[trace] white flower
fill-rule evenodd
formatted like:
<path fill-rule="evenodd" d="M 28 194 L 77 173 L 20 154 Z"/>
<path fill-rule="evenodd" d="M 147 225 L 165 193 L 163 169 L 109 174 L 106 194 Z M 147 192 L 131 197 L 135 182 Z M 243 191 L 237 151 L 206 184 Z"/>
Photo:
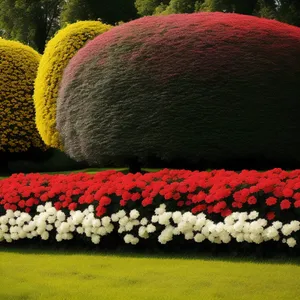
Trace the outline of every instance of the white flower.
<path fill-rule="evenodd" d="M 123 217 L 119 219 L 119 223 L 121 226 L 125 226 L 126 224 L 129 220 L 130 219 L 126 216 Z"/>
<path fill-rule="evenodd" d="M 135 237 L 131 234 L 126 234 L 124 237 L 125 244 L 126 243 L 128 244 L 131 243 L 134 238 Z"/>
<path fill-rule="evenodd" d="M 119 219 L 123 218 L 126 214 L 125 210 L 120 210 L 121 211 L 117 212 L 117 215 Z"/>
<path fill-rule="evenodd" d="M 197 233 L 194 237 L 195 242 L 200 243 L 206 239 L 206 238 L 203 234 L 199 233 Z"/>
<path fill-rule="evenodd" d="M 20 239 L 26 238 L 27 234 L 24 230 L 20 230 L 18 233 L 20 238 L 22 238 Z"/>
<path fill-rule="evenodd" d="M 3 225 L 8 223 L 9 217 L 7 215 L 3 215 L 5 216 L 0 217 L 0 224 L 4 224 Z"/>
<path fill-rule="evenodd" d="M 231 238 L 229 234 L 225 232 L 223 232 L 220 236 L 221 241 L 224 243 L 229 243 L 231 240 Z"/>
<path fill-rule="evenodd" d="M 64 221 L 66 217 L 64 213 L 62 211 L 58 211 L 56 217 L 58 221 L 63 222 Z"/>
<path fill-rule="evenodd" d="M 259 214 L 257 211 L 253 211 L 249 214 L 248 218 L 251 220 L 255 220 L 254 219 L 258 218 Z"/>
<path fill-rule="evenodd" d="M 147 231 L 148 233 L 152 233 L 156 231 L 156 227 L 152 224 L 148 224 L 150 225 L 147 225 Z"/>
<path fill-rule="evenodd" d="M 237 232 L 241 232 L 243 229 L 244 223 L 241 221 L 236 222 L 233 226 L 234 230 Z"/>
<path fill-rule="evenodd" d="M 128 222 L 125 226 L 125 229 L 127 232 L 132 230 L 133 228 L 133 223 L 132 222 Z"/>
<path fill-rule="evenodd" d="M 118 222 L 119 220 L 119 219 L 118 215 L 114 213 L 114 214 L 111 215 L 111 218 L 112 222 Z"/>
<path fill-rule="evenodd" d="M 107 232 L 106 227 L 102 227 L 102 225 L 99 229 L 98 227 L 97 234 L 98 234 L 102 236 L 108 235 L 107 234 Z"/>
<path fill-rule="evenodd" d="M 268 227 L 265 231 L 266 236 L 270 239 L 272 239 L 276 238 L 279 234 L 277 230 L 272 226 Z"/>
<path fill-rule="evenodd" d="M 118 230 L 118 233 L 123 233 L 125 231 L 125 227 L 124 226 L 120 226 Z"/>
<path fill-rule="evenodd" d="M 173 211 L 172 217 L 173 221 L 177 224 L 181 222 L 182 218 L 182 215 L 180 211 L 175 211 L 174 213 Z"/>
<path fill-rule="evenodd" d="M 300 230 L 300 222 L 295 220 L 290 223 L 290 224 L 293 231 L 295 232 Z"/>
<path fill-rule="evenodd" d="M 10 237 L 11 237 L 12 240 L 18 240 L 19 238 L 19 237 L 18 233 L 11 233 Z"/>
<path fill-rule="evenodd" d="M 287 241 L 286 241 L 289 247 L 294 247 L 297 243 L 295 239 L 291 237 L 292 238 L 288 238 Z"/>
<path fill-rule="evenodd" d="M 197 220 L 194 226 L 194 230 L 197 231 L 201 231 L 201 230 L 205 224 L 206 223 L 206 219 L 204 218 L 197 218 Z"/>
<path fill-rule="evenodd" d="M 22 213 L 18 210 L 16 210 L 15 212 L 14 210 L 14 215 L 15 217 L 19 217 L 21 214 Z"/>
<path fill-rule="evenodd" d="M 138 231 L 139 236 L 141 236 L 141 237 L 146 233 L 147 233 L 146 227 L 145 226 L 141 226 Z"/>
<path fill-rule="evenodd" d="M 1 230 L 3 233 L 8 232 L 9 228 L 6 224 L 2 224 L 0 228 L 1 228 Z"/>
<path fill-rule="evenodd" d="M 34 236 L 30 233 L 27 233 L 26 236 L 28 239 L 32 239 L 33 237 Z"/>
<path fill-rule="evenodd" d="M 159 220 L 159 216 L 158 215 L 154 215 L 153 217 L 152 215 L 151 222 L 153 223 L 157 223 Z"/>
<path fill-rule="evenodd" d="M 94 219 L 92 222 L 92 226 L 95 228 L 102 226 L 101 225 L 101 223 L 99 219 Z"/>
<path fill-rule="evenodd" d="M 6 211 L 6 215 L 10 220 L 10 218 L 14 218 L 14 212 L 12 210 L 8 210 Z"/>
<path fill-rule="evenodd" d="M 80 225 L 78 224 L 82 223 L 84 216 L 84 214 L 82 212 L 78 211 L 76 211 L 73 216 L 73 223 L 74 221 L 75 225 Z"/>
<path fill-rule="evenodd" d="M 50 207 L 52 208 L 47 209 L 47 213 L 50 215 L 56 215 L 57 211 L 56 211 L 55 207 Z"/>
<path fill-rule="evenodd" d="M 236 241 L 240 243 L 243 242 L 244 242 L 244 234 L 242 233 L 238 233 L 236 237 Z"/>
<path fill-rule="evenodd" d="M 135 237 L 135 238 L 132 239 L 131 242 L 132 245 L 136 245 L 139 241 L 139 239 Z"/>
<path fill-rule="evenodd" d="M 183 221 L 178 224 L 178 228 L 182 233 L 186 233 L 186 232 L 194 230 L 193 229 L 193 225 L 187 222 Z"/>
<path fill-rule="evenodd" d="M 48 223 L 52 223 L 50 224 L 55 223 L 56 219 L 56 217 L 54 216 L 49 216 L 47 219 Z"/>
<path fill-rule="evenodd" d="M 278 230 L 278 229 L 282 228 L 283 225 L 282 222 L 278 221 L 274 221 L 276 222 L 273 222 L 272 226 L 276 229 Z"/>
<path fill-rule="evenodd" d="M 12 226 L 16 224 L 16 220 L 14 218 L 10 218 L 8 223 L 10 223 L 8 224 Z"/>
<path fill-rule="evenodd" d="M 283 234 L 283 235 L 288 236 L 293 232 L 291 231 L 293 231 L 291 226 L 287 224 L 285 224 L 282 228 L 281 230 Z"/>
<path fill-rule="evenodd" d="M 38 205 L 37 208 L 37 212 L 44 212 L 45 210 L 44 206 L 40 205 Z"/>
<path fill-rule="evenodd" d="M 83 234 L 84 231 L 82 227 L 77 227 L 76 229 L 77 233 L 82 234 Z"/>
<path fill-rule="evenodd" d="M 232 215 L 228 216 L 224 219 L 225 224 L 228 225 L 233 225 L 235 220 L 234 219 Z"/>
<path fill-rule="evenodd" d="M 56 228 L 59 228 L 62 222 L 58 220 L 57 220 L 54 224 Z"/>
<path fill-rule="evenodd" d="M 170 212 L 164 212 L 163 214 L 159 215 L 159 218 L 158 223 L 162 225 L 169 225 L 170 223 L 170 218 L 172 217 L 172 213 Z"/>
<path fill-rule="evenodd" d="M 186 240 L 190 240 L 194 238 L 194 233 L 191 231 L 185 233 L 185 238 Z"/>
<path fill-rule="evenodd" d="M 53 228 L 53 226 L 49 224 L 46 226 L 46 230 L 49 231 L 51 231 Z"/>
<path fill-rule="evenodd" d="M 100 236 L 95 234 L 94 233 L 91 237 L 92 242 L 95 244 L 99 244 L 100 242 Z"/>
<path fill-rule="evenodd" d="M 44 205 L 45 209 L 46 210 L 52 207 L 52 203 L 50 202 L 46 202 L 45 207 Z"/>
<path fill-rule="evenodd" d="M 243 213 L 239 213 L 238 220 L 242 222 L 246 221 L 248 218 L 248 214 L 245 212 L 241 212 Z"/>
<path fill-rule="evenodd" d="M 166 210 L 166 205 L 164 204 L 162 204 L 159 206 L 160 207 L 155 209 L 155 213 L 156 215 L 160 215 L 164 213 L 166 211 L 165 208 Z"/>
<path fill-rule="evenodd" d="M 130 218 L 133 219 L 137 219 L 140 215 L 140 213 L 135 209 L 134 209 L 130 211 Z"/>
<path fill-rule="evenodd" d="M 106 216 L 102 218 L 101 221 L 103 226 L 106 227 L 111 223 L 111 221 L 110 217 Z"/>
<path fill-rule="evenodd" d="M 70 227 L 68 223 L 67 222 L 63 222 L 63 224 L 62 222 L 59 228 L 59 229 L 61 233 L 67 233 L 69 231 Z"/>
<path fill-rule="evenodd" d="M 105 230 L 108 232 L 106 233 L 110 233 L 114 230 L 114 226 L 111 222 L 109 225 L 105 227 Z"/>
<path fill-rule="evenodd" d="M 49 238 L 49 234 L 46 230 L 45 232 L 43 232 L 41 236 L 42 240 L 47 240 Z"/>
<path fill-rule="evenodd" d="M 141 219 L 140 224 L 144 226 L 148 224 L 148 222 L 147 217 L 146 219 L 145 217 Z"/>
<path fill-rule="evenodd" d="M 224 223 L 220 222 L 216 225 L 215 231 L 216 229 L 216 232 L 220 234 L 223 230 L 224 232 Z"/>
<path fill-rule="evenodd" d="M 57 234 L 56 237 L 57 242 L 61 242 L 62 240 L 62 235 L 61 234 Z"/>
<path fill-rule="evenodd" d="M 91 213 L 95 212 L 94 211 L 94 206 L 93 205 L 89 205 L 88 207 L 88 211 Z"/>

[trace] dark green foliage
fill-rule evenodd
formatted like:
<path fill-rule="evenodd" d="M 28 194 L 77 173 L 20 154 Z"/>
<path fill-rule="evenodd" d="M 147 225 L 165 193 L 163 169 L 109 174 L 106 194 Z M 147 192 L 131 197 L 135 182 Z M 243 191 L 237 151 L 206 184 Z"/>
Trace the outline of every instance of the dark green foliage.
<path fill-rule="evenodd" d="M 133 19 L 137 18 L 137 13 L 136 9 L 134 5 L 134 0 L 84 0 L 86 1 L 78 0 L 70 0 L 65 3 L 61 16 L 62 23 L 73 23 L 80 20 L 94 20 L 101 19 L 102 22 L 113 25 L 121 21 L 126 22 Z"/>
<path fill-rule="evenodd" d="M 58 19 L 63 1 L 64 0 L 0 0 L 0 27 L 2 30 L 1 35 L 6 38 L 11 39 L 15 39 L 31 46 L 42 53 L 45 47 L 47 41 L 56 31 L 59 27 L 59 21 Z"/>
<path fill-rule="evenodd" d="M 130 164 L 155 167 L 212 168 L 218 167 L 234 169 L 251 168 L 289 167 L 293 168 L 300 167 L 299 138 L 300 120 L 298 116 L 300 92 L 300 29 L 279 22 L 242 15 L 217 13 L 202 13 L 157 17 L 147 17 L 119 26 L 96 38 L 79 51 L 70 62 L 64 74 L 57 106 L 57 125 L 66 151 L 71 157 L 104 167 L 107 160 L 112 160 L 118 165 Z"/>

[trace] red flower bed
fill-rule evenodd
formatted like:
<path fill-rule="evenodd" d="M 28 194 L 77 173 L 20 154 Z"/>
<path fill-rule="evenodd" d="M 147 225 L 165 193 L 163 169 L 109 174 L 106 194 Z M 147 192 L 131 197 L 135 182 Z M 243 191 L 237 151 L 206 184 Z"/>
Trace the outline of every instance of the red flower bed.
<path fill-rule="evenodd" d="M 95 206 L 96 216 L 102 216 L 121 209 L 129 209 L 143 207 L 145 212 L 165 203 L 168 211 L 175 211 L 179 209 L 183 211 L 190 211 L 194 214 L 203 212 L 217 218 L 223 218 L 236 211 L 258 211 L 261 218 L 284 220 L 298 219 L 300 212 L 300 170 L 289 172 L 278 169 L 262 172 L 244 170 L 240 173 L 222 170 L 215 170 L 211 172 L 206 172 L 179 170 L 164 170 L 154 173 L 125 175 L 115 171 L 107 171 L 92 175 L 83 173 L 66 175 L 17 174 L 0 181 L 0 212 L 8 209 L 35 213 L 37 205 L 51 201 L 57 210 L 63 209 L 72 210 L 86 207 L 91 204 Z"/>

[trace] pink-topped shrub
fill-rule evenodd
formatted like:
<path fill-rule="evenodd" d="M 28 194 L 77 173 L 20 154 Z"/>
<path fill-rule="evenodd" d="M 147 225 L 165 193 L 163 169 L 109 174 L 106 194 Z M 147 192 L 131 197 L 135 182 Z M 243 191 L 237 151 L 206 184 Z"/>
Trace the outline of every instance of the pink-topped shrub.
<path fill-rule="evenodd" d="M 245 15 L 218 13 L 197 13 L 142 18 L 116 27 L 91 41 L 72 58 L 64 73 L 57 104 L 57 126 L 62 138 L 65 151 L 73 158 L 104 166 L 110 160 L 121 166 L 136 161 L 145 166 L 166 166 L 178 168 L 212 168 L 241 169 L 245 168 L 266 169 L 277 167 L 294 169 L 300 166 L 299 139 L 300 120 L 298 116 L 300 91 L 298 87 L 300 80 L 300 29 L 280 22 Z"/>

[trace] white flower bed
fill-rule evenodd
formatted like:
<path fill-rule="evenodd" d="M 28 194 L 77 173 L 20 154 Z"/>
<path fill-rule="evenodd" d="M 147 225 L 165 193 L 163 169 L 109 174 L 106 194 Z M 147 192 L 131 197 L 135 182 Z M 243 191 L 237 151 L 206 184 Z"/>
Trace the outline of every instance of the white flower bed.
<path fill-rule="evenodd" d="M 258 219 L 258 214 L 255 210 L 248 214 L 245 212 L 240 213 L 236 212 L 225 218 L 223 222 L 215 223 L 208 219 L 206 215 L 202 213 L 195 215 L 189 212 L 182 213 L 178 211 L 174 212 L 169 212 L 165 210 L 165 205 L 163 204 L 155 210 L 155 214 L 150 219 L 144 218 L 140 218 L 140 214 L 137 210 L 133 210 L 128 214 L 123 210 L 111 215 L 100 218 L 95 217 L 94 208 L 91 204 L 85 211 L 70 211 L 69 217 L 61 211 L 57 211 L 49 202 L 42 206 L 37 207 L 38 214 L 32 217 L 27 213 L 18 211 L 7 210 L 5 215 L 0 217 L 0 241 L 13 242 L 11 241 L 27 238 L 31 239 L 38 236 L 45 240 L 49 239 L 49 232 L 56 231 L 56 241 L 68 240 L 72 239 L 74 234 L 83 234 L 90 238 L 94 244 L 100 243 L 102 237 L 108 235 L 116 228 L 120 234 L 124 236 L 125 243 L 136 245 L 142 239 L 146 239 L 153 235 L 157 236 L 158 240 L 161 244 L 165 244 L 173 239 L 174 235 L 183 235 L 186 240 L 193 240 L 198 243 L 200 243 L 207 239 L 212 243 L 228 243 L 232 240 L 239 242 L 244 242 L 260 244 L 271 240 L 286 243 L 289 247 L 293 247 L 297 244 L 296 239 L 292 237 L 293 233 L 300 230 L 300 221 L 294 220 L 287 224 L 277 221 L 273 222 L 268 226 L 267 220 L 263 219 Z M 139 233 L 134 236 L 133 231 Z"/>

